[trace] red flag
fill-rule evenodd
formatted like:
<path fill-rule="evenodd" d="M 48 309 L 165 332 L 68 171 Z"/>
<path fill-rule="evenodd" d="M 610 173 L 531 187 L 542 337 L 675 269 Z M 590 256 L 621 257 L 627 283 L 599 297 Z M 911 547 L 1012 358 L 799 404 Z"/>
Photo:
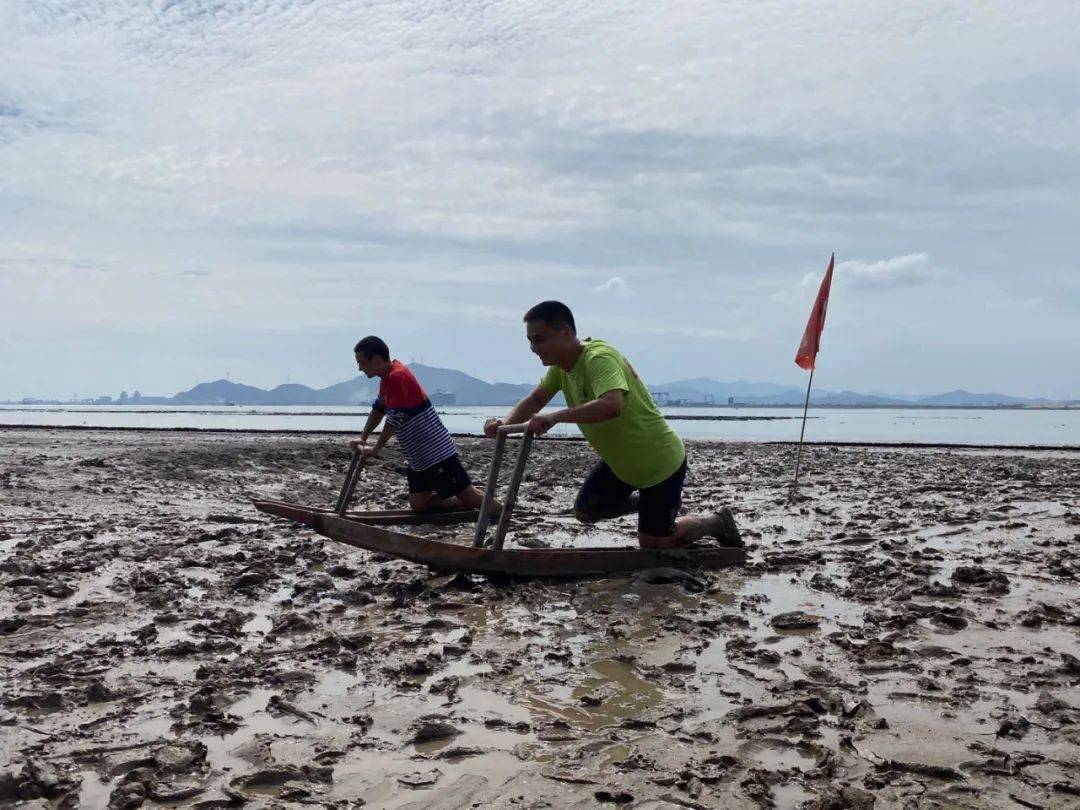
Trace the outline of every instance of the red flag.
<path fill-rule="evenodd" d="M 834 265 L 835 255 L 833 253 L 826 273 L 820 287 L 794 362 L 805 370 L 814 370 L 816 357 L 820 344 L 820 337 L 824 327 Z"/>

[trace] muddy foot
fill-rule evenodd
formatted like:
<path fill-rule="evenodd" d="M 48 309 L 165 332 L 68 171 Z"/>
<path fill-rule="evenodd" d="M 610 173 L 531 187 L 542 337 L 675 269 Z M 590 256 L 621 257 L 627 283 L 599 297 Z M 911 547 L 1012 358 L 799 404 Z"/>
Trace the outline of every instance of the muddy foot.
<path fill-rule="evenodd" d="M 714 518 L 715 527 L 712 535 L 721 546 L 741 548 L 745 546 L 731 510 L 725 507 L 715 513 Z"/>

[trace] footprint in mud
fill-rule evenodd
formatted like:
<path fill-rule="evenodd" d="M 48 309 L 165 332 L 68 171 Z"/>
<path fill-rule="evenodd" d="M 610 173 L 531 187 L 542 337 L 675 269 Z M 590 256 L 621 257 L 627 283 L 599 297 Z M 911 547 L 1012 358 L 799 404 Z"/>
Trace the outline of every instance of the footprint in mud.
<path fill-rule="evenodd" d="M 816 745 L 804 742 L 792 743 L 785 739 L 768 737 L 746 741 L 736 749 L 736 755 L 739 760 L 754 767 L 772 771 L 810 771 L 826 756 L 826 750 Z"/>

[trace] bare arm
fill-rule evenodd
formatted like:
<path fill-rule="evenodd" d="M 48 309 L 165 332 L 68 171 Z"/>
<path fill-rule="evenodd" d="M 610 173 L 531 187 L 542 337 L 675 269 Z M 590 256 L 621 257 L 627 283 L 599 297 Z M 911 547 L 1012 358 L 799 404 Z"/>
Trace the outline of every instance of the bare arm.
<path fill-rule="evenodd" d="M 380 433 L 374 448 L 370 451 L 370 455 L 373 456 L 377 455 L 391 438 L 395 435 L 395 428 L 388 422 Z"/>
<path fill-rule="evenodd" d="M 366 444 L 371 433 L 378 427 L 384 416 L 384 412 L 380 410 L 373 408 L 369 414 L 361 435 L 359 439 L 350 441 L 350 445 L 354 451 L 358 449 Z"/>
<path fill-rule="evenodd" d="M 554 395 L 539 386 L 517 404 L 505 418 L 504 423 L 509 424 L 518 424 L 532 416 L 548 404 Z"/>
<path fill-rule="evenodd" d="M 485 424 L 485 434 L 490 437 L 494 436 L 498 427 L 504 424 L 518 424 L 530 418 L 550 402 L 554 395 L 538 385 L 532 392 L 521 400 L 507 415 L 504 419 L 489 419 Z"/>
<path fill-rule="evenodd" d="M 370 435 L 378 426 L 384 418 L 384 412 L 373 408 L 369 415 L 361 436 L 362 441 L 365 443 Z"/>
<path fill-rule="evenodd" d="M 619 362 L 614 356 L 607 356 L 602 352 L 586 363 L 584 371 L 585 377 L 591 384 L 592 390 L 603 392 L 589 401 L 575 406 L 564 408 L 549 414 L 535 414 L 529 421 L 529 430 L 540 436 L 557 423 L 566 423 L 583 425 L 606 422 L 618 418 L 624 407 L 624 393 L 629 390 L 624 369 L 625 361 Z"/>
<path fill-rule="evenodd" d="M 610 420 L 619 416 L 623 407 L 624 392 L 619 389 L 613 389 L 590 401 L 577 406 L 565 408 L 546 415 L 545 419 L 551 420 L 551 424 L 565 423 L 580 424 L 592 424 Z"/>
<path fill-rule="evenodd" d="M 624 392 L 620 389 L 612 389 L 599 397 L 583 404 L 562 409 L 553 413 L 534 415 L 529 421 L 529 429 L 536 435 L 543 435 L 553 426 L 559 423 L 590 424 L 602 422 L 616 418 L 622 412 Z"/>

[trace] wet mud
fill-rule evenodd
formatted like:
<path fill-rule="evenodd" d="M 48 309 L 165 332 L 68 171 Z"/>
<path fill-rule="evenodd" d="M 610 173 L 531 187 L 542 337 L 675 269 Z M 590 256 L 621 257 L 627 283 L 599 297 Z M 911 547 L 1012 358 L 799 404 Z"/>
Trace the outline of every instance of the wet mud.
<path fill-rule="evenodd" d="M 561 808 L 572 807 L 697 808 L 1080 808 L 1080 454 L 809 447 L 801 498 L 787 503 L 793 447 L 692 443 L 685 507 L 693 512 L 731 504 L 750 547 L 749 566 L 716 572 L 670 569 L 575 581 L 512 581 L 441 573 L 346 547 L 251 509 L 253 497 L 330 505 L 349 461 L 343 441 L 325 437 L 11 429 L 0 436 L 0 806 L 197 807 Z M 587 528 L 572 520 L 573 493 L 595 458 L 579 441 L 536 442 L 508 546 L 632 543 L 633 519 Z M 401 508 L 406 501 L 401 458 L 391 448 L 360 482 L 357 501 L 361 508 Z M 467 468 L 482 482 L 492 445 L 468 439 L 459 441 Z M 451 540 L 467 526 L 409 529 Z"/>

